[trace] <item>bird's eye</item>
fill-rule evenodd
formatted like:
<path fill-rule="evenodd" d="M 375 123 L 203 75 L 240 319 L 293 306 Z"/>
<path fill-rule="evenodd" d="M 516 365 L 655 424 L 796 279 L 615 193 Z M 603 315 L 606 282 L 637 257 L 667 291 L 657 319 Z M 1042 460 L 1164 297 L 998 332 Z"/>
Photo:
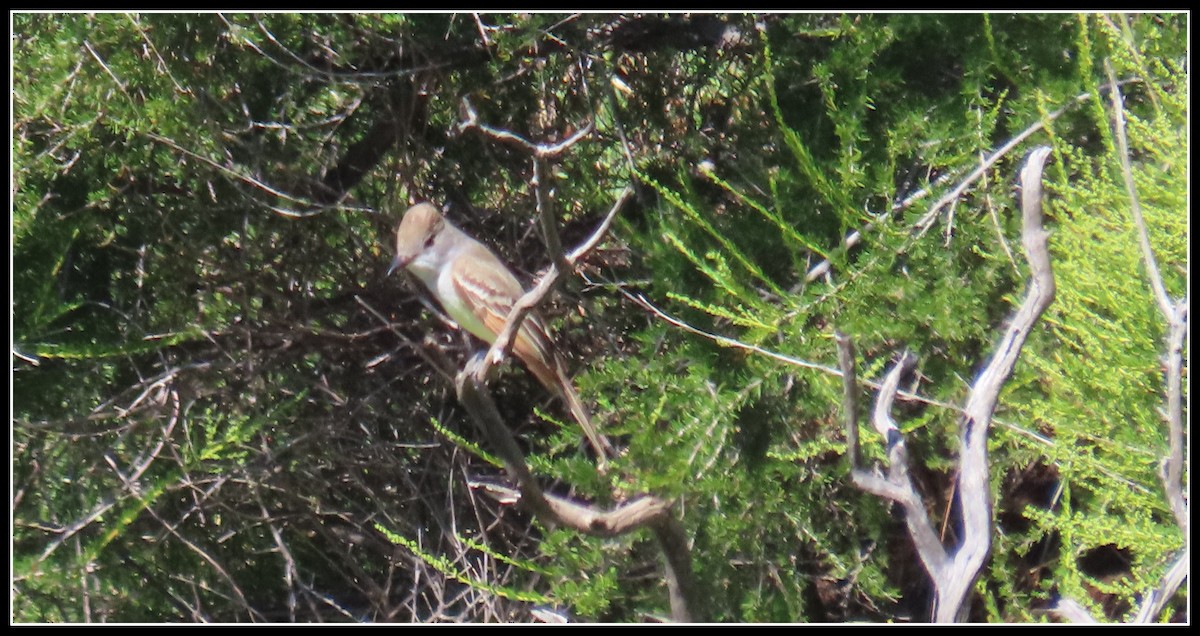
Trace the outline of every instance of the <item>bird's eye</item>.
<path fill-rule="evenodd" d="M 431 234 L 427 236 L 427 237 L 424 243 L 424 247 L 427 248 L 431 247 L 433 244 L 435 239 L 435 235 Z"/>

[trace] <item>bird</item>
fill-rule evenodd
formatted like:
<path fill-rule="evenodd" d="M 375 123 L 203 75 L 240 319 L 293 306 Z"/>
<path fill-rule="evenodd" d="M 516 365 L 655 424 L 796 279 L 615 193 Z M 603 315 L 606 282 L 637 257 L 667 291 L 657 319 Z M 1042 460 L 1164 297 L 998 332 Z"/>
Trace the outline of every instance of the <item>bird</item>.
<path fill-rule="evenodd" d="M 492 345 L 505 327 L 510 312 L 525 290 L 509 268 L 486 246 L 448 221 L 433 204 L 423 202 L 412 206 L 405 212 L 396 231 L 396 253 L 388 272 L 389 277 L 397 269 L 407 269 L 421 281 L 452 319 L 474 336 Z M 578 422 L 602 465 L 612 453 L 612 448 L 593 426 L 590 415 L 568 376 L 566 367 L 543 320 L 534 312 L 529 312 L 515 336 L 512 351 L 541 384 L 563 399 L 573 418 Z"/>

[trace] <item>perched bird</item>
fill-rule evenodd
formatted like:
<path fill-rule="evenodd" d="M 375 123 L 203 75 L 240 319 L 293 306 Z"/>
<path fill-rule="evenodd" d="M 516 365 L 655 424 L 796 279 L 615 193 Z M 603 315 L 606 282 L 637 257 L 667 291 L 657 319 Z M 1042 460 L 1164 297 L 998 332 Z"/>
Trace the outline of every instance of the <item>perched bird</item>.
<path fill-rule="evenodd" d="M 511 309 L 524 293 L 524 289 L 506 265 L 488 248 L 446 220 L 435 206 L 420 202 L 406 211 L 396 233 L 396 255 L 388 271 L 389 275 L 398 268 L 406 268 L 421 280 L 451 318 L 473 335 L 491 345 L 504 328 Z M 512 351 L 543 385 L 564 399 L 572 415 L 579 423 L 602 464 L 613 450 L 593 427 L 590 416 L 567 375 L 563 360 L 557 353 L 544 322 L 533 312 L 529 312 L 515 337 Z"/>

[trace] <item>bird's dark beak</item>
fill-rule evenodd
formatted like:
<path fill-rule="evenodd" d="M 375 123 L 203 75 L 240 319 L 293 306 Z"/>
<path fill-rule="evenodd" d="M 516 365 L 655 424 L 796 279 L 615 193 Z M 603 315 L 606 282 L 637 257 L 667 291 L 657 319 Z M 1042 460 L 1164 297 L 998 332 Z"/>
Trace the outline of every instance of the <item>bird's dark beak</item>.
<path fill-rule="evenodd" d="M 396 270 L 405 267 L 411 259 L 407 258 L 402 254 L 397 254 L 390 266 L 387 272 L 387 276 L 391 276 Z"/>

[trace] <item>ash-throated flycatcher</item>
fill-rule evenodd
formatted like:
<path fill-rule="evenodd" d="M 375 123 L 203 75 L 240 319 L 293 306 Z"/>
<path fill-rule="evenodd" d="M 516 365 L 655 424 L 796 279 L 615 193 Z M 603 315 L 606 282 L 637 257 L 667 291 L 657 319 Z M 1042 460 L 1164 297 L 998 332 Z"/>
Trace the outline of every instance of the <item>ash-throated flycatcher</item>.
<path fill-rule="evenodd" d="M 522 286 L 511 272 L 493 252 L 446 220 L 434 206 L 428 203 L 420 203 L 407 210 L 397 230 L 395 258 L 388 272 L 404 267 L 417 276 L 437 299 L 449 316 L 469 332 L 489 344 L 493 343 L 503 329 L 513 305 L 524 293 Z M 529 312 L 514 339 L 513 352 L 543 385 L 563 398 L 573 416 L 580 424 L 603 465 L 612 448 L 596 433 L 588 413 L 566 373 L 565 365 L 555 349 L 544 323 L 534 312 Z"/>

